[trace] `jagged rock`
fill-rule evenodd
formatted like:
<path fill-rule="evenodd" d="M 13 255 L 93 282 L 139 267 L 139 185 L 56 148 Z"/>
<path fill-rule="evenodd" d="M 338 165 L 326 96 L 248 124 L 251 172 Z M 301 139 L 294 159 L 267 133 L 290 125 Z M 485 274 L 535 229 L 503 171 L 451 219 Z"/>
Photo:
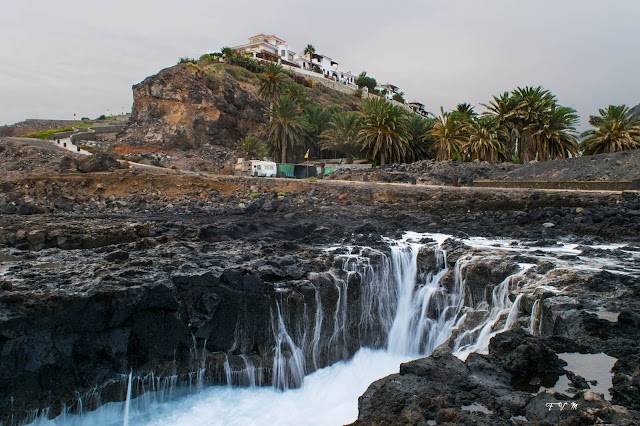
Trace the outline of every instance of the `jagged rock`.
<path fill-rule="evenodd" d="M 1 279 L 0 280 L 0 289 L 4 290 L 5 291 L 11 291 L 13 290 L 13 286 L 11 282 L 7 280 Z"/>
<path fill-rule="evenodd" d="M 224 70 L 223 66 L 214 67 L 200 66 L 192 64 L 183 64 L 162 70 L 156 75 L 149 77 L 133 87 L 134 100 L 130 124 L 119 137 L 122 143 L 133 145 L 149 143 L 166 148 L 177 149 L 189 149 L 198 148 L 205 144 L 214 144 L 234 148 L 238 140 L 248 135 L 263 136 L 266 132 L 266 104 L 258 95 L 256 86 L 243 84 Z"/>
<path fill-rule="evenodd" d="M 75 157 L 65 156 L 60 159 L 59 166 L 59 171 L 62 172 L 73 172 L 78 170 L 78 161 Z"/>
<path fill-rule="evenodd" d="M 102 172 L 111 171 L 119 168 L 119 164 L 117 160 L 108 155 L 104 154 L 95 154 L 82 159 L 78 163 L 78 170 L 82 172 L 88 173 L 93 172 Z"/>

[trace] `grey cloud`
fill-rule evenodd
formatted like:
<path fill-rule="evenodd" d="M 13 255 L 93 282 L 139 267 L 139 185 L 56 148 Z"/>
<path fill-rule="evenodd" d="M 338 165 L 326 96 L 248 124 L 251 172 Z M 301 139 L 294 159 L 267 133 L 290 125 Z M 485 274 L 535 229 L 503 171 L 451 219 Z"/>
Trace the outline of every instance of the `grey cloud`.
<path fill-rule="evenodd" d="M 340 62 L 342 67 L 357 73 L 364 70 L 379 80 L 393 82 L 405 92 L 407 98 L 423 101 L 432 111 L 453 107 L 457 102 L 486 103 L 493 94 L 526 84 L 543 85 L 557 94 L 561 103 L 578 109 L 584 127 L 588 116 L 609 103 L 636 105 L 640 100 L 636 74 L 640 66 L 640 58 L 636 53 L 640 32 L 636 19 L 640 14 L 640 3 L 636 0 L 612 0 L 607 2 L 592 0 L 411 0 L 355 2 L 336 1 L 312 2 L 277 0 L 267 3 L 255 0 L 229 1 L 186 0 L 180 3 L 114 0 L 97 5 L 76 0 L 34 0 L 3 5 L 0 28 L 0 125 L 31 117 L 69 118 L 74 114 L 90 116 L 131 107 L 131 85 L 167 66 L 173 65 L 180 56 L 193 56 L 243 42 L 247 37 L 260 32 L 274 33 L 288 41 L 295 51 L 310 43 Z"/>

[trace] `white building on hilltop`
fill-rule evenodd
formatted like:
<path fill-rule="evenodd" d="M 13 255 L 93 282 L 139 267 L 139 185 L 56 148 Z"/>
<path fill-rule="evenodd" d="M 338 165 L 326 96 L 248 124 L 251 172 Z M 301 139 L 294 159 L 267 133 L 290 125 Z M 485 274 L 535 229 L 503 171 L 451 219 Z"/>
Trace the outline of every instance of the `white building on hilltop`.
<path fill-rule="evenodd" d="M 314 53 L 312 56 L 310 64 L 308 57 L 299 55 L 296 61 L 300 66 L 301 68 L 322 73 L 327 78 L 347 84 L 355 84 L 356 76 L 347 71 L 341 71 L 339 68 L 339 63 L 335 61 L 326 55 Z"/>
<path fill-rule="evenodd" d="M 258 59 L 267 60 L 275 62 L 281 62 L 288 65 L 298 66 L 295 60 L 297 56 L 296 52 L 290 50 L 286 42 L 274 35 L 259 34 L 249 38 L 249 42 L 245 44 L 232 47 L 233 51 L 244 52 L 252 55 L 254 59 Z"/>
<path fill-rule="evenodd" d="M 249 42 L 245 44 L 232 47 L 233 51 L 244 52 L 252 55 L 253 59 L 262 60 L 266 60 L 281 63 L 290 67 L 294 70 L 297 68 L 310 72 L 318 73 L 325 77 L 342 83 L 356 89 L 355 82 L 357 77 L 350 72 L 340 71 L 338 62 L 325 55 L 314 53 L 310 61 L 308 55 L 298 54 L 290 49 L 285 41 L 274 35 L 259 34 L 249 38 Z"/>

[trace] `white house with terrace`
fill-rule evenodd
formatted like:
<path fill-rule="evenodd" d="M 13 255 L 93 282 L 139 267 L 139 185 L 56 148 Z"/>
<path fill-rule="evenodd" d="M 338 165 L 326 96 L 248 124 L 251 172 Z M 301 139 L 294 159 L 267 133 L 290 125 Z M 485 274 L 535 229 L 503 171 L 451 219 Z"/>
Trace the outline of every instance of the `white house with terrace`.
<path fill-rule="evenodd" d="M 339 69 L 339 64 L 328 56 L 316 53 L 310 58 L 306 55 L 297 53 L 290 49 L 285 41 L 274 35 L 259 34 L 250 38 L 248 43 L 232 47 L 233 51 L 244 52 L 253 56 L 253 58 L 259 60 L 266 60 L 280 63 L 301 74 L 313 73 L 322 75 L 326 78 L 342 83 L 354 89 L 357 87 L 355 83 L 356 79 L 355 75 L 348 71 L 343 71 Z"/>
<path fill-rule="evenodd" d="M 295 51 L 290 50 L 286 42 L 274 35 L 259 34 L 249 38 L 249 42 L 244 44 L 232 47 L 233 51 L 244 52 L 251 55 L 254 59 L 261 60 L 265 60 L 283 63 L 287 65 L 297 65 L 295 60 L 298 55 Z"/>

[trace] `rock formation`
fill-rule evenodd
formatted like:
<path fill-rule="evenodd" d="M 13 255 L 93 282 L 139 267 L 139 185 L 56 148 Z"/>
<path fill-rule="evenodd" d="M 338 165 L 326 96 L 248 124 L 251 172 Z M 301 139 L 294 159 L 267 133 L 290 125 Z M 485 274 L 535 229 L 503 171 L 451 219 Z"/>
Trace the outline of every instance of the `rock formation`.
<path fill-rule="evenodd" d="M 266 103 L 257 96 L 256 77 L 244 69 L 233 67 L 231 72 L 239 73 L 243 76 L 237 79 L 221 64 L 209 65 L 182 64 L 162 70 L 133 87 L 134 100 L 131 119 L 127 127 L 119 136 L 119 142 L 128 145 L 184 150 L 196 149 L 206 145 L 219 145 L 229 148 L 234 148 L 240 138 L 250 135 L 261 137 L 265 135 L 268 121 Z"/>

